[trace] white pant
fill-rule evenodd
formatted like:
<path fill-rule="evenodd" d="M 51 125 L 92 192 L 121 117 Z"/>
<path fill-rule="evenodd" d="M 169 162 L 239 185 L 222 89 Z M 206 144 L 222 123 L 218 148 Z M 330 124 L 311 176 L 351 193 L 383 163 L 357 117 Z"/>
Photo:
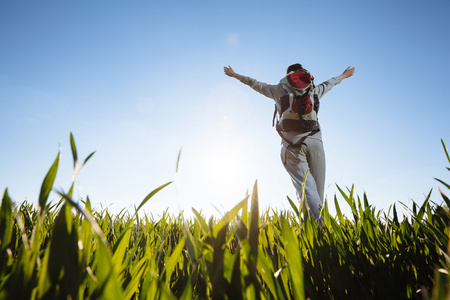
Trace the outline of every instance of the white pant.
<path fill-rule="evenodd" d="M 306 177 L 305 188 L 305 194 L 308 205 L 316 220 L 319 220 L 320 206 L 322 206 L 324 196 L 325 174 L 325 155 L 322 141 L 313 137 L 307 137 L 301 146 L 293 147 L 284 141 L 282 142 L 281 151 L 281 158 L 284 166 L 289 174 L 297 192 L 297 197 L 301 202 L 302 192 L 302 187 L 306 172 L 309 171 Z"/>

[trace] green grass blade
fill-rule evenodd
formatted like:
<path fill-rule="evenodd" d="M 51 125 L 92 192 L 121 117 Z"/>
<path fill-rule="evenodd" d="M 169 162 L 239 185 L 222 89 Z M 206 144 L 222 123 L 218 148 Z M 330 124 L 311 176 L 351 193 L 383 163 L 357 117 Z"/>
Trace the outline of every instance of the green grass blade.
<path fill-rule="evenodd" d="M 191 282 L 188 282 L 182 294 L 179 299 L 180 300 L 189 300 L 193 299 L 193 290 Z"/>
<path fill-rule="evenodd" d="M 433 178 L 442 184 L 450 190 L 450 185 L 443 181 L 439 179 L 435 178 Z"/>
<path fill-rule="evenodd" d="M 238 244 L 235 254 L 237 256 L 234 261 L 232 268 L 233 268 L 230 282 L 229 287 L 227 290 L 227 294 L 229 298 L 230 299 L 234 299 L 239 300 L 243 299 L 243 288 L 241 279 L 243 278 L 241 267 L 241 248 Z"/>
<path fill-rule="evenodd" d="M 246 192 L 246 197 L 247 201 L 244 208 L 243 209 L 241 217 L 242 222 L 246 225 L 244 226 L 248 226 L 248 197 L 249 199 L 248 189 Z"/>
<path fill-rule="evenodd" d="M 123 299 L 121 286 L 114 272 L 114 268 L 112 263 L 111 254 L 108 247 L 100 240 L 98 244 L 97 252 L 95 253 L 96 267 L 96 276 L 98 280 L 98 284 L 91 298 L 96 298 L 108 300 L 119 300 Z"/>
<path fill-rule="evenodd" d="M 50 193 L 52 189 L 56 176 L 58 168 L 60 154 L 58 151 L 58 154 L 55 160 L 50 169 L 45 177 L 40 190 L 39 201 L 40 214 L 42 215 L 45 209 L 46 204 Z"/>
<path fill-rule="evenodd" d="M 165 263 L 164 270 L 166 281 L 167 283 L 170 279 L 176 264 L 178 260 L 179 259 L 185 244 L 185 240 L 181 239 L 178 244 L 175 248 L 170 256 Z"/>
<path fill-rule="evenodd" d="M 81 170 L 82 168 L 93 155 L 94 155 L 95 151 L 88 155 L 81 165 L 78 164 L 78 157 L 77 150 L 74 138 L 72 133 L 70 133 L 70 141 L 73 159 L 73 170 L 72 181 L 74 182 L 78 174 Z"/>
<path fill-rule="evenodd" d="M 166 183 L 155 189 L 146 196 L 140 204 L 137 209 L 136 212 L 139 211 L 140 208 L 150 199 L 158 192 L 162 189 L 168 185 L 172 183 L 172 181 L 167 183 Z"/>
<path fill-rule="evenodd" d="M 290 276 L 292 289 L 293 289 L 294 299 L 300 300 L 305 298 L 304 285 L 303 278 L 302 257 L 298 243 L 298 241 L 293 232 L 286 219 L 282 216 L 281 222 L 283 238 L 286 254 L 286 259 L 288 263 L 288 268 Z"/>
<path fill-rule="evenodd" d="M 206 222 L 204 218 L 201 216 L 199 212 L 197 212 L 193 207 L 192 210 L 194 212 L 194 216 L 197 221 L 200 225 L 201 228 L 204 233 L 204 234 L 208 235 L 210 231 L 209 227 Z"/>
<path fill-rule="evenodd" d="M 450 163 L 450 157 L 444 142 L 441 138 L 441 142 L 445 152 L 448 162 Z"/>
<path fill-rule="evenodd" d="M 182 150 L 182 148 L 180 148 L 177 158 L 176 167 L 176 172 L 174 173 L 178 174 L 179 173 L 180 165 L 180 161 Z"/>
<path fill-rule="evenodd" d="M 277 290 L 277 283 L 274 276 L 274 271 L 273 266 L 270 262 L 268 258 L 264 254 L 262 249 L 261 247 L 257 250 L 259 251 L 258 258 L 258 264 L 257 262 L 259 272 L 264 284 L 267 285 L 268 288 L 271 293 L 273 298 L 276 299 L 283 299 L 283 297 L 279 297 L 282 295 L 278 295 Z"/>
<path fill-rule="evenodd" d="M 146 266 L 148 263 L 147 259 L 143 258 L 134 266 L 130 273 L 132 274 L 130 282 L 127 284 L 125 289 L 123 293 L 123 299 L 128 300 L 128 299 L 132 299 L 133 295 L 134 295 L 139 292 L 139 285 L 142 279 L 143 275 L 146 270 Z"/>
<path fill-rule="evenodd" d="M 218 233 L 224 226 L 232 221 L 236 216 L 240 210 L 246 206 L 248 197 L 245 198 L 245 199 L 240 202 L 234 207 L 224 215 L 224 216 L 213 228 L 213 236 L 216 237 Z"/>
<path fill-rule="evenodd" d="M 93 151 L 93 152 L 89 154 L 83 162 L 81 166 L 84 166 L 90 158 L 94 155 L 96 151 Z"/>
<path fill-rule="evenodd" d="M 67 256 L 67 251 L 60 251 L 65 248 L 69 242 L 69 237 L 70 233 L 68 229 L 71 225 L 71 213 L 69 204 L 64 204 L 55 220 L 55 224 L 49 250 L 50 251 L 49 266 L 49 277 L 52 285 L 56 285 L 59 279 L 62 268 L 63 268 L 64 262 Z"/>
<path fill-rule="evenodd" d="M 442 192 L 443 191 L 439 189 L 441 195 L 445 202 L 448 208 L 449 207 L 450 209 L 450 199 Z M 450 247 L 449 248 L 450 250 Z"/>
<path fill-rule="evenodd" d="M 339 222 L 342 226 L 343 225 L 345 221 L 344 220 L 343 214 L 342 214 L 336 195 L 334 198 L 336 212 L 339 220 Z"/>
<path fill-rule="evenodd" d="M 12 219 L 13 221 L 12 214 L 13 216 L 12 209 L 12 202 L 9 196 L 6 188 L 2 200 L 0 212 L 0 252 L 2 252 L 8 247 L 11 241 L 12 236 L 13 224 Z M 1 253 L 2 255 L 0 263 L 3 266 L 5 262 L 3 260 L 3 253 Z"/>
<path fill-rule="evenodd" d="M 251 215 L 249 233 L 249 243 L 252 250 L 252 252 L 255 256 L 256 258 L 258 245 L 259 231 L 259 208 L 258 201 L 257 182 L 255 182 L 253 192 L 251 203 Z"/>
<path fill-rule="evenodd" d="M 299 209 L 295 203 L 287 196 L 288 201 L 293 209 L 296 215 L 296 216 L 300 217 L 300 213 Z"/>
<path fill-rule="evenodd" d="M 51 281 L 48 275 L 49 271 L 49 267 L 50 253 L 48 247 L 44 253 L 44 257 L 41 261 L 41 267 L 39 271 L 38 279 L 37 288 L 38 299 L 44 299 L 44 295 L 48 292 L 52 285 Z"/>
<path fill-rule="evenodd" d="M 72 133 L 70 133 L 70 142 L 72 153 L 73 158 L 74 170 L 77 168 L 78 164 L 78 158 L 76 146 L 74 138 Z"/>
<path fill-rule="evenodd" d="M 184 224 L 183 228 L 185 239 L 186 246 L 190 257 L 190 260 L 195 263 L 199 255 L 199 251 L 198 248 L 190 231 L 186 224 Z"/>
<path fill-rule="evenodd" d="M 82 209 L 73 199 L 63 192 L 61 191 L 57 191 L 58 194 L 66 201 L 83 215 L 90 224 L 92 228 L 94 231 L 104 243 L 107 243 L 106 238 L 102 230 L 91 214 L 87 209 Z"/>
<path fill-rule="evenodd" d="M 364 209 L 368 208 L 369 206 L 369 205 L 366 193 L 364 191 L 363 195 L 364 203 Z"/>
<path fill-rule="evenodd" d="M 393 211 L 393 223 L 398 226 L 399 226 L 398 216 L 395 203 L 394 202 Z"/>
<path fill-rule="evenodd" d="M 125 254 L 127 249 L 127 247 L 129 244 L 131 233 L 131 227 L 132 223 L 130 221 L 121 234 L 116 243 L 114 246 L 113 253 L 112 261 L 117 277 L 127 266 L 126 261 L 124 259 Z"/>

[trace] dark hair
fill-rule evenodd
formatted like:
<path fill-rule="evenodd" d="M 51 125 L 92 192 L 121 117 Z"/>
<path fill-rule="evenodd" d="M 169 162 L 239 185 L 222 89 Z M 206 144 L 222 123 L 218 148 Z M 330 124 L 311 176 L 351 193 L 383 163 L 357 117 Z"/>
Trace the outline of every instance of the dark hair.
<path fill-rule="evenodd" d="M 297 64 L 290 65 L 287 70 L 286 73 L 287 74 L 293 71 L 294 72 L 296 72 L 302 70 L 303 68 L 301 64 L 297 63 Z"/>

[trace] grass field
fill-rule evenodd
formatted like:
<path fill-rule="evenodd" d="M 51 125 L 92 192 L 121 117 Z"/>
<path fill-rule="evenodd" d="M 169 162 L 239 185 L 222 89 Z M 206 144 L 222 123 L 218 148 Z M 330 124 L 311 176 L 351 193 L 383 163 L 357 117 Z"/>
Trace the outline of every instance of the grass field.
<path fill-rule="evenodd" d="M 26 202 L 13 204 L 6 189 L 3 196 L 0 211 L 0 299 L 258 299 L 450 299 L 450 227 L 450 199 L 441 191 L 442 203 L 432 203 L 429 195 L 422 204 L 414 204 L 409 209 L 409 217 L 398 217 L 395 204 L 388 212 L 376 211 L 369 203 L 367 197 L 354 195 L 353 188 L 339 190 L 341 195 L 335 196 L 336 216 L 329 215 L 327 202 L 322 211 L 323 221 L 319 224 L 312 218 L 307 205 L 299 205 L 289 199 L 292 209 L 288 211 L 260 211 L 258 205 L 258 191 L 256 182 L 252 192 L 221 218 L 208 218 L 194 209 L 194 218 L 186 219 L 181 215 L 175 216 L 164 214 L 156 220 L 140 212 L 141 207 L 170 182 L 155 189 L 132 212 L 124 210 L 117 214 L 111 214 L 106 210 L 92 211 L 89 197 L 84 201 L 74 200 L 72 193 L 76 175 L 93 154 L 80 163 L 72 134 L 70 135 L 74 162 L 74 178 L 68 193 L 60 192 L 61 202 L 53 204 L 47 202 L 59 167 L 59 153 L 44 180 L 37 205 Z M 350 206 L 352 214 L 349 218 L 341 213 L 339 203 Z M 444 181 L 437 179 L 446 190 L 450 188 Z M 450 158 L 442 142 L 449 164 Z"/>

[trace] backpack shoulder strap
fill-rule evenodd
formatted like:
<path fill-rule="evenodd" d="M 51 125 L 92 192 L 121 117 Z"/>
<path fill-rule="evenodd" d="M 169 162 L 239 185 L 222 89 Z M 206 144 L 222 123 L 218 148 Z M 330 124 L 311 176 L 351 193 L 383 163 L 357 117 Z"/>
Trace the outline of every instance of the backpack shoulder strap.
<path fill-rule="evenodd" d="M 319 109 L 320 103 L 320 102 L 317 94 L 315 92 L 314 94 L 314 109 L 316 112 L 317 114 Z"/>
<path fill-rule="evenodd" d="M 275 121 L 277 116 L 277 107 L 275 103 L 275 108 L 273 116 L 272 127 L 276 126 L 275 125 Z"/>

